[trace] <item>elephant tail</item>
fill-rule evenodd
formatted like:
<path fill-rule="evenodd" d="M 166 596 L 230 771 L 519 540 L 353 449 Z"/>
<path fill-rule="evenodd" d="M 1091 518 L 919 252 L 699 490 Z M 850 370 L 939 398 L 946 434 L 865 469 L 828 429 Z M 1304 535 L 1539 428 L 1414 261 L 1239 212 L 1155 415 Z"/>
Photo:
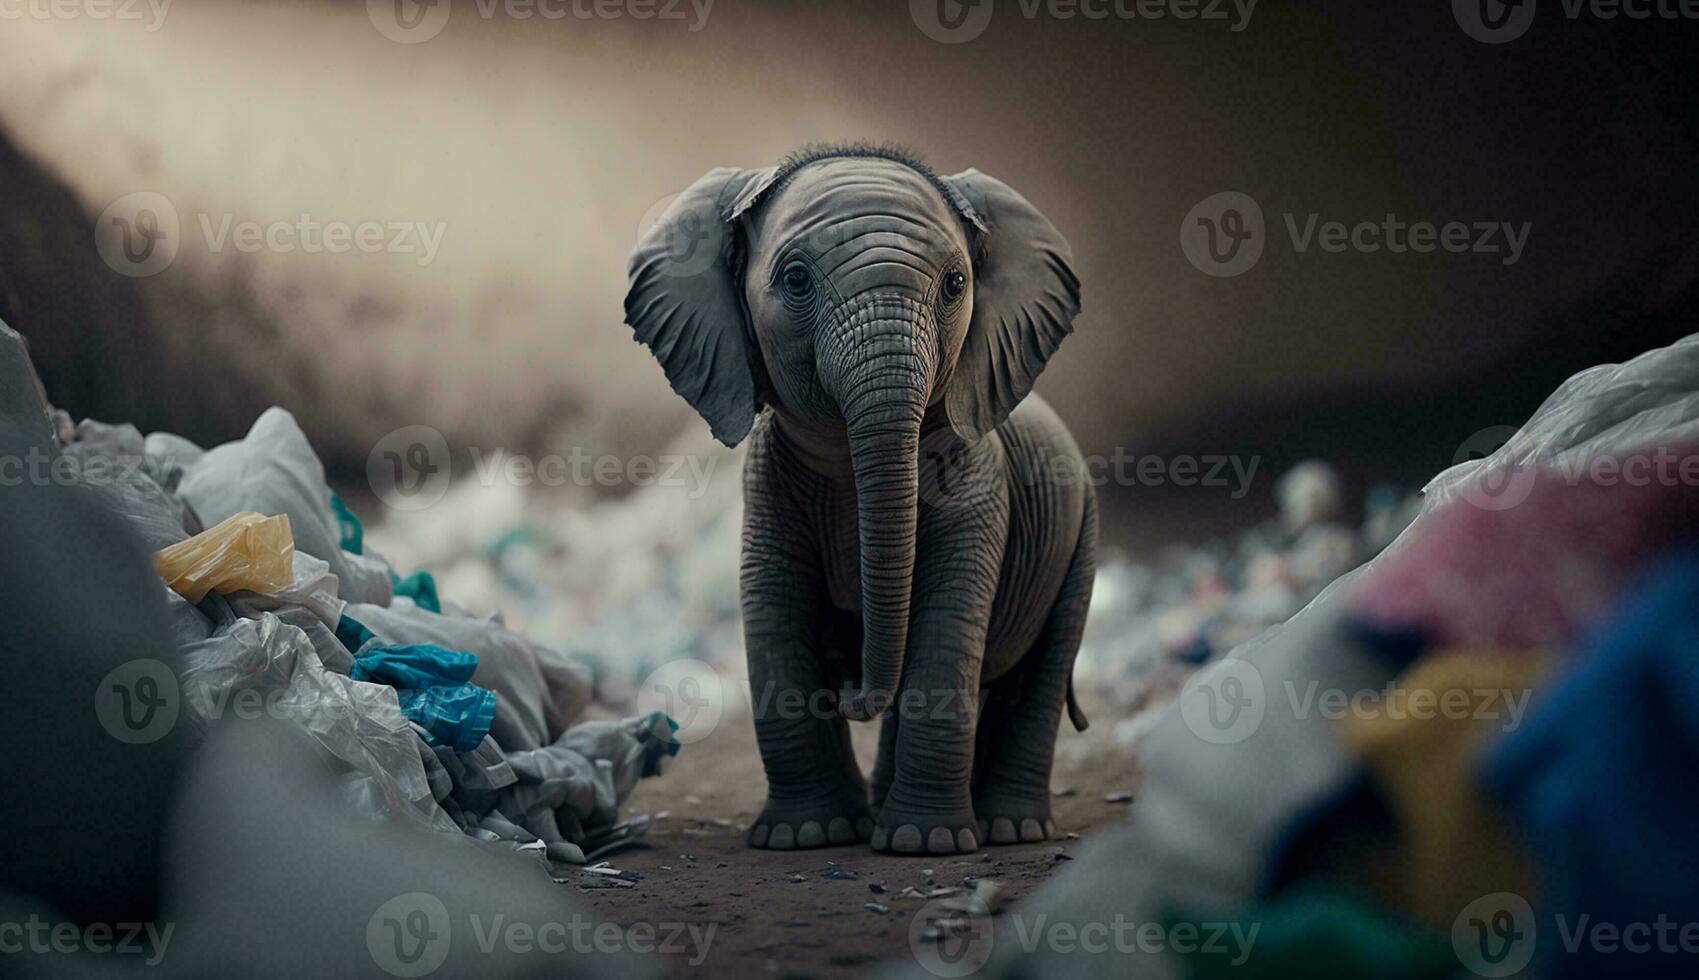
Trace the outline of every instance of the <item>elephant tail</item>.
<path fill-rule="evenodd" d="M 1084 732 L 1089 726 L 1089 721 L 1079 704 L 1076 694 L 1072 676 L 1070 671 L 1066 693 L 1066 705 L 1069 718 L 1076 732 Z"/>

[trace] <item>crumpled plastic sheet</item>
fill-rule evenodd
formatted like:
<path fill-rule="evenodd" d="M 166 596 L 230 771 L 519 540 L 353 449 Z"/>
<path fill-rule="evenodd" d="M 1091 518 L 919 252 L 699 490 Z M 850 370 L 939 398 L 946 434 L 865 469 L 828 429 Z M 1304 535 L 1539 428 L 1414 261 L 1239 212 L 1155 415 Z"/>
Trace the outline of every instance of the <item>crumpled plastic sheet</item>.
<path fill-rule="evenodd" d="M 155 565 L 166 584 L 192 602 L 199 602 L 210 590 L 225 594 L 245 590 L 268 593 L 287 588 L 291 581 L 294 546 L 287 514 L 271 517 L 251 512 L 240 512 L 195 536 L 156 552 Z"/>
<path fill-rule="evenodd" d="M 573 728 L 548 747 L 507 754 L 507 760 L 518 780 L 502 792 L 497 809 L 546 842 L 583 840 L 589 832 L 615 823 L 618 805 L 640 778 L 658 773 L 661 758 L 677 753 L 678 744 L 672 737 L 673 726 L 661 712 L 615 721 L 586 722 Z"/>
<path fill-rule="evenodd" d="M 182 698 L 189 718 L 203 730 L 222 718 L 258 714 L 289 719 L 299 725 L 348 770 L 347 795 L 372 811 L 401 816 L 445 830 L 457 829 L 437 806 L 417 749 L 417 735 L 401 710 L 393 687 L 363 682 L 325 670 L 306 635 L 265 612 L 256 619 L 239 618 L 206 640 L 183 647 Z"/>
<path fill-rule="evenodd" d="M 191 505 L 204 523 L 213 524 L 241 511 L 289 515 L 297 549 L 326 561 L 340 584 L 339 594 L 344 600 L 387 604 L 392 596 L 388 565 L 379 555 L 353 555 L 340 549 L 341 527 L 332 508 L 322 464 L 291 413 L 275 406 L 262 414 L 243 439 L 210 449 L 183 476 L 177 493 Z"/>
<path fill-rule="evenodd" d="M 293 555 L 289 584 L 265 592 L 237 591 L 228 596 L 233 607 L 239 614 L 257 618 L 257 613 L 292 608 L 303 608 L 310 612 L 325 626 L 333 630 L 343 614 L 346 602 L 338 596 L 340 585 L 328 562 L 297 549 Z"/>
<path fill-rule="evenodd" d="M 1461 463 L 1438 474 L 1424 488 L 1424 510 L 1431 509 L 1485 484 L 1494 494 L 1512 492 L 1517 472 L 1534 467 L 1554 467 L 1563 472 L 1579 473 L 1595 459 L 1636 449 L 1672 448 L 1699 436 L 1699 334 L 1694 334 L 1620 364 L 1602 364 L 1578 373 L 1561 384 L 1505 444 L 1486 458 Z"/>
<path fill-rule="evenodd" d="M 93 496 L 102 509 L 120 516 L 138 535 L 150 551 L 157 551 L 178 543 L 201 531 L 197 518 L 158 481 L 159 467 L 146 465 L 147 456 L 119 454 L 124 445 L 116 440 L 97 443 L 75 443 L 61 448 L 61 454 L 71 460 L 70 471 L 77 491 Z"/>

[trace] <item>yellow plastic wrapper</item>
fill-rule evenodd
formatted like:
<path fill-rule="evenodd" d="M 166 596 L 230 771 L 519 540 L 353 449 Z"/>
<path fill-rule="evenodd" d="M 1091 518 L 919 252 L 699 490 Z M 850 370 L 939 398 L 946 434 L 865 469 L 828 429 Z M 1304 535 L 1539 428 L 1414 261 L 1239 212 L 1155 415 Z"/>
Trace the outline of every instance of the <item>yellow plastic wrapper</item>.
<path fill-rule="evenodd" d="M 293 582 L 293 533 L 287 513 L 269 517 L 255 512 L 241 512 L 186 540 L 156 552 L 154 565 L 168 586 L 192 603 L 199 603 L 209 590 L 224 594 L 244 590 L 269 594 L 286 588 Z"/>

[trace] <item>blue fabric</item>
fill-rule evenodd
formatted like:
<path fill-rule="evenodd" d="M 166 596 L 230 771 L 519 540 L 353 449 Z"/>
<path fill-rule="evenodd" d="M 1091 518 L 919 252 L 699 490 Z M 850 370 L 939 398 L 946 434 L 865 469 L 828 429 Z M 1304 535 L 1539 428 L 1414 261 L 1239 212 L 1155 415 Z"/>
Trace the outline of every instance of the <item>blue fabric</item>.
<path fill-rule="evenodd" d="M 1563 980 L 1600 977 L 1691 977 L 1693 956 L 1679 952 L 1682 925 L 1699 921 L 1699 781 L 1692 776 L 1699 753 L 1699 555 L 1686 552 L 1650 575 L 1604 627 L 1578 649 L 1574 671 L 1559 681 L 1529 717 L 1485 756 L 1482 774 L 1489 790 L 1506 805 L 1539 856 L 1546 893 L 1538 924 L 1538 949 L 1547 975 Z M 1656 926 L 1660 922 L 1675 923 L 1660 945 L 1657 932 L 1626 934 L 1630 926 Z M 1596 927 L 1612 927 L 1619 935 L 1602 943 L 1590 941 Z M 1651 945 L 1647 952 L 1626 951 L 1627 940 Z"/>
<path fill-rule="evenodd" d="M 372 646 L 356 658 L 350 675 L 356 680 L 387 684 L 396 688 L 402 712 L 427 732 L 427 741 L 461 753 L 473 751 L 488 733 L 496 712 L 495 693 L 468 683 L 479 665 L 477 656 L 428 644 Z"/>

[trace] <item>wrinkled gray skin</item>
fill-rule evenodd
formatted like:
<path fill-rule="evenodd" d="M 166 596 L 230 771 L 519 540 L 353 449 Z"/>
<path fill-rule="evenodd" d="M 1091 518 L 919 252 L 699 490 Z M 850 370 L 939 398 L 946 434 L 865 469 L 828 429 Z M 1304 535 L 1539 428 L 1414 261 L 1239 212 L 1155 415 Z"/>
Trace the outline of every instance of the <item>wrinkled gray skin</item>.
<path fill-rule="evenodd" d="M 1053 411 L 1029 390 L 1078 311 L 1078 287 L 1065 241 L 1038 211 L 1003 183 L 974 171 L 934 180 L 906 162 L 882 156 L 829 155 L 790 171 L 715 169 L 682 194 L 634 253 L 626 320 L 655 353 L 672 383 L 728 445 L 749 437 L 741 589 L 752 694 L 770 796 L 749 834 L 753 847 L 788 849 L 870 840 L 875 850 L 934 854 L 1054 836 L 1048 781 L 1063 704 L 1084 728 L 1069 687 L 1094 575 L 1095 507 L 1077 447 Z M 884 717 L 871 792 L 853 757 L 846 720 Z"/>

